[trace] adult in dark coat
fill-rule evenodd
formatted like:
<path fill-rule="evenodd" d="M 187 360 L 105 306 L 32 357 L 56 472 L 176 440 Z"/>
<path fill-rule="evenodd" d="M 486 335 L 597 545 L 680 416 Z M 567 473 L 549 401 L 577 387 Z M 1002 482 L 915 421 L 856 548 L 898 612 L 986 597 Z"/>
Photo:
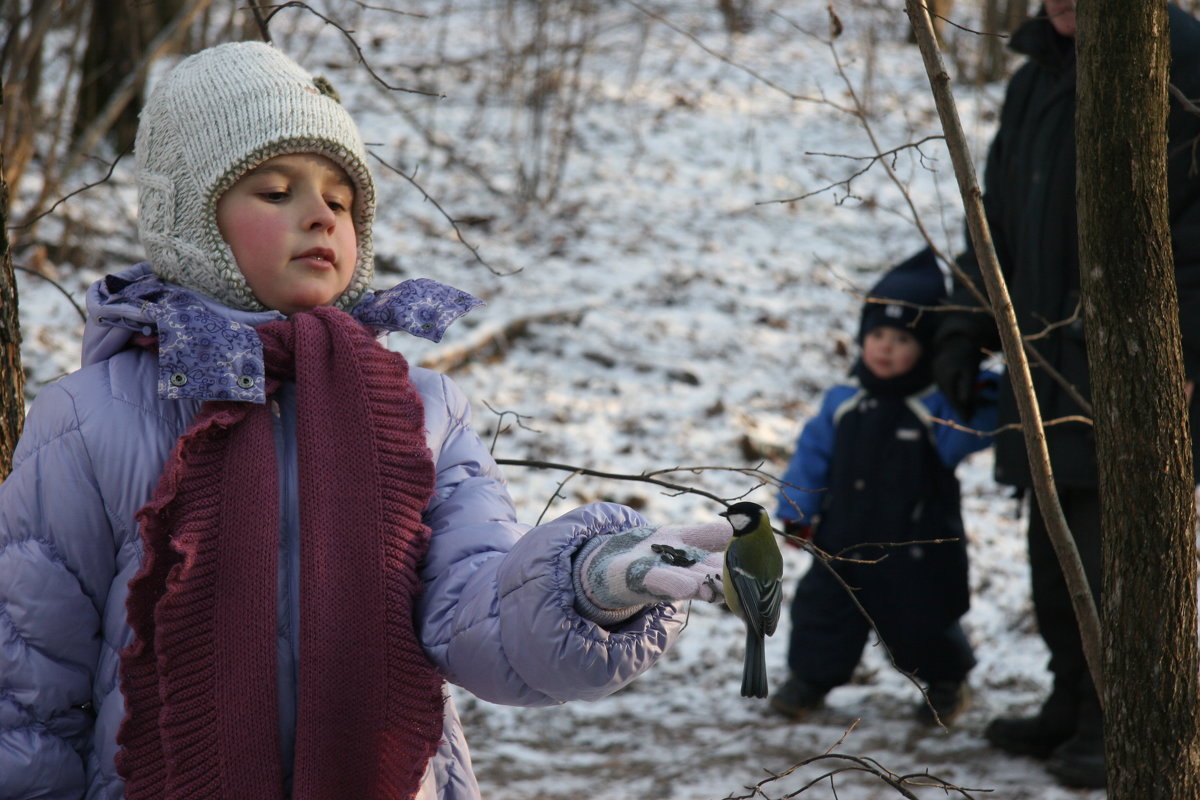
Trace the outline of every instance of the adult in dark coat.
<path fill-rule="evenodd" d="M 1075 176 L 1075 105 L 1074 0 L 1048 0 L 1042 11 L 1013 34 L 1011 47 L 1028 58 L 1011 80 L 986 167 L 984 203 L 996 250 L 1023 334 L 1046 332 L 1033 344 L 1052 366 L 1086 398 L 1091 394 L 1079 292 Z M 1035 500 L 1030 510 L 1029 547 L 1034 604 L 1039 628 L 1050 652 L 1053 691 L 1036 717 L 995 719 L 986 732 L 989 741 L 1002 749 L 1049 759 L 1046 767 L 1068 785 L 1104 786 L 1103 719 L 1082 651 L 1078 628 L 1060 569 Z M 1180 302 L 1185 368 L 1189 382 L 1200 376 L 1200 175 L 1194 169 L 1200 118 L 1172 98 L 1168 126 L 1168 182 L 1170 222 Z M 1060 498 L 1097 603 L 1101 576 L 1099 499 L 1094 437 L 1090 425 L 1071 422 L 1048 427 L 1045 434 Z M 996 350 L 1001 343 L 990 315 L 953 311 L 946 316 L 936 338 L 935 377 L 946 396 L 963 409 L 971 405 L 971 385 L 984 348 Z M 1170 5 L 1171 82 L 1189 97 L 1200 97 L 1200 21 Z M 1023 488 L 1033 486 L 1022 435 L 1016 430 L 1000 433 L 995 439 L 995 475 L 999 482 Z M 1044 420 L 1086 413 L 1051 376 L 1035 367 L 1032 377 Z M 1000 399 L 1000 426 L 1019 421 L 1014 398 L 1007 380 Z M 970 242 L 958 262 L 978 286 L 984 287 Z M 955 286 L 951 305 L 975 305 L 973 297 L 963 286 Z"/>

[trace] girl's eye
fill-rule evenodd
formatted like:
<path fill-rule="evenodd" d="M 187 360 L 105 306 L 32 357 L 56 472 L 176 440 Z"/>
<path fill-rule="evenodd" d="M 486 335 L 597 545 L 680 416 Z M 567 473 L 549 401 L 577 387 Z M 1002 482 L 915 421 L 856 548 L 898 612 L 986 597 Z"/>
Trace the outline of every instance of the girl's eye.
<path fill-rule="evenodd" d="M 275 190 L 260 192 L 258 195 L 268 202 L 280 202 L 284 200 L 288 197 L 288 193 L 284 190 Z"/>
<path fill-rule="evenodd" d="M 349 204 L 337 198 L 331 198 L 326 201 L 330 209 L 338 213 L 347 212 L 349 209 Z"/>

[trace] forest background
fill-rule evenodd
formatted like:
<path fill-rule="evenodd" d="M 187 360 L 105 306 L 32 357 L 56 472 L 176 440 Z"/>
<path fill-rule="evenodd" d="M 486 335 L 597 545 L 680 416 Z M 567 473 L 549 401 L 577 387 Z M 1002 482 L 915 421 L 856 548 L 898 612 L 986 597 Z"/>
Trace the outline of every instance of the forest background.
<path fill-rule="evenodd" d="M 506 467 L 522 519 L 531 523 L 595 498 L 628 502 L 661 522 L 711 519 L 724 500 L 743 496 L 773 507 L 773 487 L 800 426 L 853 361 L 859 304 L 879 273 L 923 245 L 918 222 L 947 254 L 962 248 L 962 210 L 923 66 L 899 3 L 846 0 L 837 4 L 612 0 L 407 2 L 381 6 L 343 0 L 260 9 L 274 43 L 334 84 L 364 131 L 381 191 L 375 238 L 380 284 L 426 275 L 468 290 L 488 301 L 435 346 L 395 336 L 388 345 L 455 378 L 473 400 L 477 427 Z M 1029 798 L 1103 797 L 1054 787 L 1039 765 L 986 748 L 981 729 L 997 712 L 1033 709 L 1046 689 L 1045 652 L 1033 628 L 1019 504 L 990 480 L 990 455 L 982 452 L 962 467 L 974 600 L 965 622 L 979 655 L 972 710 L 949 730 L 922 728 L 910 718 L 920 692 L 872 645 L 852 685 L 831 694 L 829 708 L 798 725 L 768 715 L 764 704 L 737 697 L 741 627 L 716 606 L 693 606 L 688 629 L 663 664 L 609 700 L 542 710 L 504 709 L 459 695 L 480 778 L 488 798 L 722 798 L 763 780 L 767 796 L 863 798 L 897 796 L 896 782 L 917 797 L 947 796 L 920 783 L 960 787 L 959 795 Z M 83 291 L 97 277 L 137 261 L 136 198 L 128 153 L 140 95 L 178 53 L 232 38 L 259 38 L 259 22 L 247 6 L 199 0 L 148 3 L 132 16 L 122 3 L 5 1 L 3 140 L 13 261 L 17 274 L 26 399 L 78 364 Z M 1013 60 L 1003 51 L 1004 33 L 1030 7 L 958 0 L 939 25 L 959 107 L 976 162 L 986 153 Z M 774 684 L 783 679 L 787 621 L 767 650 Z M 787 550 L 789 590 L 812 558 Z"/>

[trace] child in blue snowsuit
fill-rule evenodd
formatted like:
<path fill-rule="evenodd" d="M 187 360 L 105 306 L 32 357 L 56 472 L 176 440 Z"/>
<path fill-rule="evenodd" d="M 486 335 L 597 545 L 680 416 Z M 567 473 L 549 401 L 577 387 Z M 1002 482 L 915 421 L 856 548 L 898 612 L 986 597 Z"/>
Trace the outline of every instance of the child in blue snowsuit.
<path fill-rule="evenodd" d="M 815 562 L 800 581 L 791 607 L 790 678 L 771 696 L 772 709 L 797 719 L 821 705 L 828 691 L 850 680 L 873 624 L 898 668 L 924 682 L 928 699 L 917 706 L 918 719 L 950 721 L 965 705 L 966 678 L 976 659 L 959 621 L 969 606 L 968 565 L 955 467 L 965 456 L 990 444 L 990 437 L 939 424 L 934 417 L 987 433 L 994 429 L 994 374 L 982 371 L 977 384 L 981 397 L 972 420 L 962 420 L 932 383 L 930 346 L 939 315 L 929 310 L 944 297 L 944 281 L 932 252 L 926 249 L 889 271 L 872 290 L 862 312 L 859 341 L 863 349 L 847 381 L 826 391 L 819 413 L 804 426 L 779 492 L 777 515 L 789 532 L 809 538 L 823 551 L 839 558 L 827 563 Z"/>

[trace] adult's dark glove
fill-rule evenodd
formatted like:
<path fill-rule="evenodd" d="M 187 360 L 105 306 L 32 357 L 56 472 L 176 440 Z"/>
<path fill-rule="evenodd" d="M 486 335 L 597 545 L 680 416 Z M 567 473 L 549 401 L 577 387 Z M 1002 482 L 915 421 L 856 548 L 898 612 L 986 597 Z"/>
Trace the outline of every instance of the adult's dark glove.
<path fill-rule="evenodd" d="M 978 400 L 976 384 L 983 355 L 982 349 L 965 335 L 952 335 L 937 343 L 932 366 L 934 378 L 940 390 L 965 423 L 974 416 Z"/>

